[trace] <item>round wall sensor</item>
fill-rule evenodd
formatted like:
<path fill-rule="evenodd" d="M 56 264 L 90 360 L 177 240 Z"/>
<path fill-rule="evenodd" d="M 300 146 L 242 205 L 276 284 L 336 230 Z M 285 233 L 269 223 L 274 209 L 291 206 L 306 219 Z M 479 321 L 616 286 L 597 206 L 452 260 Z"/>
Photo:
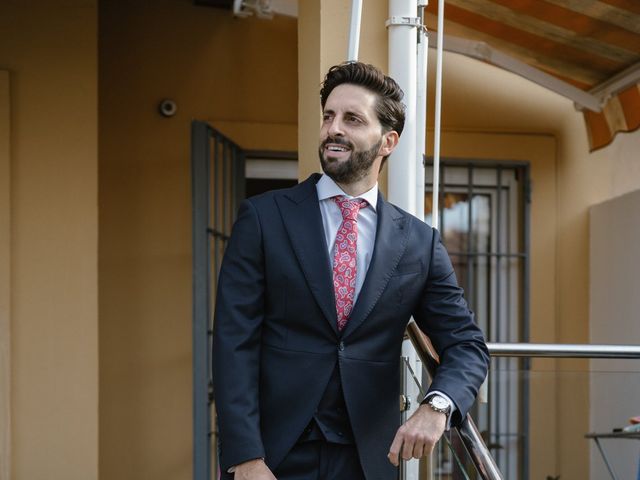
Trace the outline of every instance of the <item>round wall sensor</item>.
<path fill-rule="evenodd" d="M 175 101 L 169 99 L 165 99 L 160 102 L 159 107 L 159 112 L 162 116 L 167 117 L 171 117 L 175 115 L 177 111 L 177 105 Z"/>

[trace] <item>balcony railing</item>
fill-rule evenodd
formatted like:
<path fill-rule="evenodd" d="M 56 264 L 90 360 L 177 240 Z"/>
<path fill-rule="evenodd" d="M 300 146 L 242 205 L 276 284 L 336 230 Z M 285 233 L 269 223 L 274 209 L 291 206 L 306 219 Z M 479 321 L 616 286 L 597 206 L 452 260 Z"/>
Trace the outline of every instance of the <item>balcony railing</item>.
<path fill-rule="evenodd" d="M 434 473 L 433 467 L 420 470 L 419 479 L 478 478 L 485 480 L 495 480 L 505 478 L 512 478 L 513 473 L 507 469 L 501 471 L 498 465 L 502 465 L 496 457 L 505 456 L 505 442 L 519 442 L 524 438 L 522 433 L 511 435 L 503 433 L 501 438 L 492 437 L 483 430 L 484 438 L 469 415 L 457 432 L 468 455 L 463 461 L 456 459 L 457 474 L 448 473 L 442 474 Z M 598 359 L 640 359 L 640 345 L 612 345 L 505 343 L 487 343 L 492 358 L 507 357 L 511 358 Z M 524 369 L 502 370 L 497 377 L 501 382 L 516 383 L 532 383 L 543 392 L 550 386 L 571 383 L 586 392 L 604 378 L 608 378 L 612 381 L 629 382 L 633 384 L 639 377 L 637 370 L 629 372 L 603 372 L 596 370 L 581 371 L 567 370 L 549 370 L 533 371 L 528 366 Z M 413 321 L 407 329 L 407 334 L 426 370 L 432 377 L 437 366 L 437 358 L 428 340 Z M 574 441 L 588 442 L 591 434 L 585 435 L 587 426 L 581 424 L 579 429 L 572 427 L 570 432 Z M 530 448 L 528 434 L 520 455 L 527 455 Z M 614 479 L 613 470 L 607 461 L 601 445 L 597 445 L 605 460 L 607 469 Z M 526 471 L 528 476 L 530 467 L 524 458 L 524 463 L 519 467 Z M 466 472 L 463 464 L 473 464 L 472 473 Z M 597 453 L 592 461 L 592 465 L 601 466 Z M 455 458 L 450 439 L 444 438 L 453 453 L 447 454 Z M 416 383 L 420 382 L 417 372 L 410 372 Z M 419 384 L 419 388 L 424 391 L 425 387 Z M 546 478 L 554 478 L 551 474 Z M 584 451 L 588 452 L 587 444 Z M 540 465 L 533 465 L 534 469 Z"/>
<path fill-rule="evenodd" d="M 640 359 L 640 346 L 634 345 L 605 345 L 571 344 L 525 343 L 488 343 L 487 346 L 492 357 L 546 357 L 557 358 L 624 359 Z"/>

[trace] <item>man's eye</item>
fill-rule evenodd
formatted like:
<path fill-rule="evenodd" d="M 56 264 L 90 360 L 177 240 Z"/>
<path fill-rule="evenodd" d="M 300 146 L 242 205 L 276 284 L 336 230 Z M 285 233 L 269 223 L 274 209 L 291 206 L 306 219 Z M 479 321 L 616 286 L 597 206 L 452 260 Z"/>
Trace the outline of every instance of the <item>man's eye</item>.
<path fill-rule="evenodd" d="M 346 119 L 348 122 L 355 123 L 362 123 L 360 119 L 361 118 L 359 118 L 355 116 L 350 116 L 346 117 Z"/>

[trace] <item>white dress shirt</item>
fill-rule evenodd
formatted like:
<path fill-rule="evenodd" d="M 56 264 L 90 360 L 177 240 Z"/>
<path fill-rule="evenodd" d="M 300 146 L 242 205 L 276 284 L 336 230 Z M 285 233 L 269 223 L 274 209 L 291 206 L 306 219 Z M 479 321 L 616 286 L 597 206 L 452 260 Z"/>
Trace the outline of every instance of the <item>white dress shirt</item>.
<path fill-rule="evenodd" d="M 350 199 L 357 198 L 366 200 L 368 205 L 360 210 L 357 219 L 358 236 L 356 254 L 356 280 L 354 304 L 357 300 L 369 267 L 373 252 L 377 227 L 377 214 L 378 184 L 357 197 L 353 197 L 347 194 L 327 175 L 323 175 L 316 185 L 326 242 L 328 249 L 330 268 L 333 272 L 334 245 L 337 232 L 343 219 L 340 209 L 332 198 L 339 195 Z"/>

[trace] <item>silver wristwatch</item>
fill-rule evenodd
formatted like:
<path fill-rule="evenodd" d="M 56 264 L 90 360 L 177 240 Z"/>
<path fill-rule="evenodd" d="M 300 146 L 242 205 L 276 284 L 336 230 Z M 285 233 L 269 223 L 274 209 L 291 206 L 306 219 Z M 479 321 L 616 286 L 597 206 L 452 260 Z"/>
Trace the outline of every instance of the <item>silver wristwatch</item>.
<path fill-rule="evenodd" d="M 433 394 L 427 401 L 427 403 L 435 412 L 443 413 L 448 416 L 451 412 L 451 402 L 442 396 L 437 394 Z"/>

